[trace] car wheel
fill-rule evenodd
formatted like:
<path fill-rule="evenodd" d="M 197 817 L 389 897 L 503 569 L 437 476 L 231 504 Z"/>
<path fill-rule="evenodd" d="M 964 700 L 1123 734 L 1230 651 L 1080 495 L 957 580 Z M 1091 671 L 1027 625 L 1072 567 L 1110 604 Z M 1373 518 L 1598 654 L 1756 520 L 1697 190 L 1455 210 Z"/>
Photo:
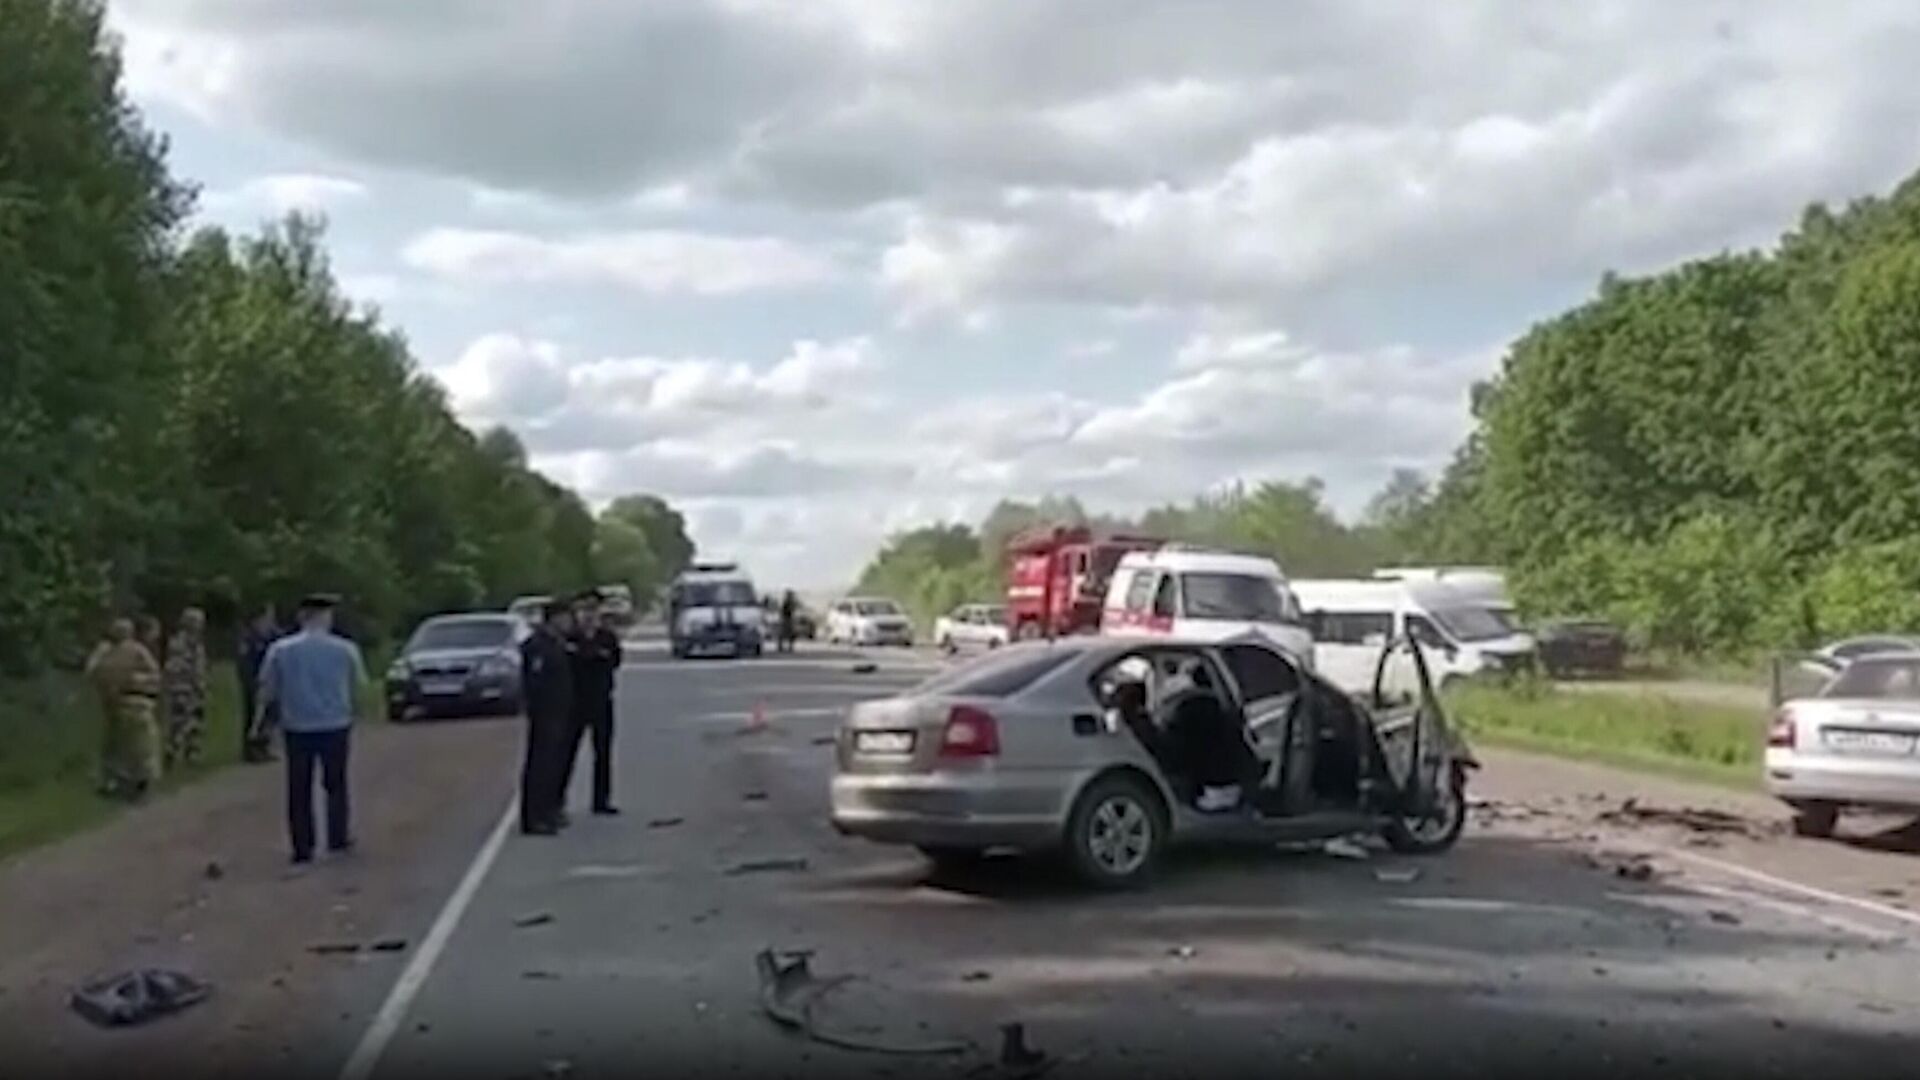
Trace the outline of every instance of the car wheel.
<path fill-rule="evenodd" d="M 1024 641 L 1038 640 L 1042 635 L 1042 629 L 1039 622 L 1030 620 L 1020 624 L 1016 634 L 1018 639 Z"/>
<path fill-rule="evenodd" d="M 957 652 L 957 647 L 951 637 L 942 637 L 937 644 L 938 648 L 946 654 L 951 655 Z"/>
<path fill-rule="evenodd" d="M 1839 814 L 1839 805 L 1829 802 L 1809 802 L 1796 805 L 1792 826 L 1794 834 L 1802 837 L 1829 838 L 1834 834 Z"/>
<path fill-rule="evenodd" d="M 1448 781 L 1439 794 L 1439 804 L 1432 815 L 1418 819 L 1393 819 L 1382 828 L 1383 837 L 1391 849 L 1400 853 L 1421 855 L 1442 853 L 1453 847 L 1463 832 L 1468 812 L 1464 770 L 1457 766 L 1449 771 Z"/>
<path fill-rule="evenodd" d="M 405 722 L 407 719 L 407 711 L 404 706 L 400 707 L 389 706 L 387 710 L 387 716 L 388 722 L 396 724 Z"/>
<path fill-rule="evenodd" d="M 918 849 L 927 860 L 932 863 L 936 872 L 970 869 L 978 865 L 985 857 L 985 849 L 977 847 L 952 845 L 918 845 Z"/>
<path fill-rule="evenodd" d="M 1102 889 L 1123 889 L 1145 884 L 1155 867 L 1168 831 L 1165 815 L 1158 796 L 1140 780 L 1125 776 L 1110 776 L 1096 781 L 1083 792 L 1069 818 L 1065 838 L 1069 863 L 1076 875 L 1089 884 Z"/>

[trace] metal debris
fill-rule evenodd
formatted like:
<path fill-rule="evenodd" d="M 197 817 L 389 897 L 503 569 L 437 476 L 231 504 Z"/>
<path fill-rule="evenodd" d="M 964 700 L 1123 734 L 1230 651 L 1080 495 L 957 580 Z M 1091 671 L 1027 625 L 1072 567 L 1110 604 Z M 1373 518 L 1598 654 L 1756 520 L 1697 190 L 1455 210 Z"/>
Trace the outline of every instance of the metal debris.
<path fill-rule="evenodd" d="M 366 952 L 395 952 L 404 951 L 408 946 L 407 938 L 389 937 L 374 940 L 368 943 L 339 941 L 313 943 L 306 948 L 308 952 L 318 955 L 351 955 Z"/>
<path fill-rule="evenodd" d="M 1338 837 L 1326 841 L 1320 848 L 1325 854 L 1351 860 L 1365 860 L 1370 858 L 1370 852 L 1362 845 L 1350 837 Z"/>
<path fill-rule="evenodd" d="M 1696 833 L 1719 834 L 1735 834 L 1757 838 L 1766 832 L 1758 823 L 1731 813 L 1715 809 L 1686 807 L 1672 808 L 1641 806 L 1636 798 L 1627 798 L 1616 807 L 1596 814 L 1594 820 L 1617 825 L 1665 824 L 1682 827 Z"/>
<path fill-rule="evenodd" d="M 554 923 L 555 917 L 549 912 L 542 911 L 520 915 L 513 920 L 513 925 L 518 928 L 529 928 Z"/>
<path fill-rule="evenodd" d="M 574 1068 L 572 1062 L 567 1059 L 553 1059 L 542 1064 L 543 1076 L 551 1080 L 563 1080 L 572 1075 Z"/>
<path fill-rule="evenodd" d="M 1168 955 L 1178 959 L 1192 959 L 1197 955 L 1197 951 L 1192 945 L 1180 945 L 1168 949 Z"/>
<path fill-rule="evenodd" d="M 991 973 L 983 970 L 970 971 L 961 977 L 963 982 L 985 982 L 991 980 Z"/>
<path fill-rule="evenodd" d="M 1644 882 L 1652 880 L 1656 872 L 1651 862 L 1643 859 L 1625 862 L 1615 866 L 1614 871 L 1617 876 L 1631 881 Z"/>
<path fill-rule="evenodd" d="M 853 673 L 860 674 L 868 674 L 876 672 L 879 669 L 877 663 L 870 661 L 861 661 L 853 664 L 850 669 Z"/>
<path fill-rule="evenodd" d="M 754 790 L 743 793 L 742 799 L 749 802 L 764 801 L 768 798 L 767 792 L 760 790 Z"/>
<path fill-rule="evenodd" d="M 136 1025 L 174 1013 L 205 1000 L 213 992 L 210 985 L 184 973 L 163 969 L 140 969 L 88 982 L 74 991 L 69 998 L 69 1008 L 99 1026 L 116 1027 Z"/>
<path fill-rule="evenodd" d="M 642 868 L 635 864 L 586 864 L 571 868 L 566 875 L 570 878 L 583 879 L 620 879 L 638 876 L 642 872 Z"/>
<path fill-rule="evenodd" d="M 1741 925 L 1741 919 L 1732 913 L 1721 909 L 1713 909 L 1708 912 L 1709 917 L 1712 922 L 1724 925 Z"/>
<path fill-rule="evenodd" d="M 749 860 L 733 864 L 725 872 L 730 876 L 759 872 L 783 871 L 804 872 L 809 868 L 809 862 L 805 857 L 794 856 L 790 857 L 777 857 Z"/>
<path fill-rule="evenodd" d="M 810 741 L 811 744 L 820 746 L 833 745 L 837 742 L 837 737 L 833 735 L 824 735 L 813 737 Z"/>
<path fill-rule="evenodd" d="M 645 824 L 648 829 L 658 829 L 675 827 L 683 823 L 685 818 L 675 816 L 671 817 L 662 817 L 651 819 Z"/>
<path fill-rule="evenodd" d="M 1385 868 L 1374 871 L 1376 880 L 1384 883 L 1401 884 L 1407 884 L 1417 881 L 1420 875 L 1419 869 L 1414 867 Z"/>
<path fill-rule="evenodd" d="M 530 969 L 522 972 L 521 977 L 526 980 L 533 981 L 557 981 L 561 978 L 557 973 L 541 969 Z"/>
<path fill-rule="evenodd" d="M 407 941 L 403 938 L 385 938 L 374 941 L 369 947 L 372 952 L 395 952 L 404 951 L 407 947 Z"/>
<path fill-rule="evenodd" d="M 208 880 L 221 880 L 225 875 L 225 871 L 221 863 L 216 860 L 212 860 L 207 863 L 203 871 L 203 876 Z"/>
<path fill-rule="evenodd" d="M 835 989 L 856 981 L 857 976 L 845 975 L 818 980 L 811 974 L 808 954 L 777 954 L 771 947 L 762 949 L 755 959 L 760 983 L 760 1003 L 764 1013 L 782 1027 L 800 1032 L 816 1042 L 849 1050 L 904 1055 L 948 1055 L 965 1053 L 972 1046 L 964 1041 L 918 1043 L 894 1043 L 851 1033 L 833 1032 L 822 1028 L 814 1015 L 814 1008 L 822 998 Z"/>

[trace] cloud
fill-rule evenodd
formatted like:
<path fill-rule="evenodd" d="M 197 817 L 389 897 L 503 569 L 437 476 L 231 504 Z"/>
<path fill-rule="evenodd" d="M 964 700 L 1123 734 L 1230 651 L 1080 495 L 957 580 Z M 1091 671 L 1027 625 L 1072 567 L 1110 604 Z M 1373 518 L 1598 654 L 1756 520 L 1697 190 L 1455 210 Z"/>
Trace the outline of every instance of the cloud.
<path fill-rule="evenodd" d="M 712 296 L 813 285 L 829 280 L 835 272 L 828 261 L 776 238 L 723 236 L 673 230 L 650 230 L 578 235 L 553 240 L 518 232 L 441 227 L 417 236 L 403 248 L 402 260 L 414 268 L 465 283 L 602 284 L 650 294 L 685 293 Z"/>
<path fill-rule="evenodd" d="M 255 177 L 233 188 L 208 192 L 201 197 L 202 208 L 210 212 L 220 214 L 251 213 L 277 217 L 293 211 L 313 213 L 322 212 L 340 205 L 365 199 L 368 194 L 367 185 L 349 178 L 318 174 L 288 173 Z"/>

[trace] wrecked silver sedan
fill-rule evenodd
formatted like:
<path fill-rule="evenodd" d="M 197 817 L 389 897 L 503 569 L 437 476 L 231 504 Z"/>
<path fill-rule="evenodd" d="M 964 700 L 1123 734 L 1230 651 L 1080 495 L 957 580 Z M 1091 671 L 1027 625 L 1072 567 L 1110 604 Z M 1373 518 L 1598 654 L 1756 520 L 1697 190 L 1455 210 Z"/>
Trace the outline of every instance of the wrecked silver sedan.
<path fill-rule="evenodd" d="M 1170 842 L 1200 840 L 1270 844 L 1379 832 L 1395 850 L 1412 853 L 1444 852 L 1459 838 L 1466 818 L 1465 776 L 1477 763 L 1447 722 L 1418 644 L 1403 638 L 1382 651 L 1370 692 L 1352 696 L 1315 676 L 1264 637 L 1249 635 L 1222 642 L 1084 637 L 1018 644 L 946 670 L 903 695 L 856 705 L 839 730 L 831 791 L 832 825 L 843 834 L 917 847 L 938 863 L 968 862 L 995 847 L 1060 852 L 1083 879 L 1097 886 L 1122 887 L 1145 880 Z"/>

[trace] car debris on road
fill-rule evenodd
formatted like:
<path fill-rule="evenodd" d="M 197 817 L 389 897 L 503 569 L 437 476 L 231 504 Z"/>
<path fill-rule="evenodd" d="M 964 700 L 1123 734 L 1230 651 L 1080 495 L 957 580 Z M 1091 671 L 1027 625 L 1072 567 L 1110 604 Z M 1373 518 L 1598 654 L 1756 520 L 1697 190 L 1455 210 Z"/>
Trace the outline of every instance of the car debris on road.
<path fill-rule="evenodd" d="M 184 973 L 165 969 L 143 969 L 118 974 L 86 983 L 71 993 L 69 1004 L 73 1011 L 99 1026 L 108 1027 L 132 1026 L 175 1013 L 206 1000 L 212 993 L 211 985 Z"/>
<path fill-rule="evenodd" d="M 1398 868 L 1384 868 L 1376 870 L 1374 874 L 1376 880 L 1384 883 L 1399 884 L 1408 884 L 1417 881 L 1420 876 L 1420 870 L 1415 867 L 1402 867 Z"/>
<path fill-rule="evenodd" d="M 726 875 L 733 876 L 750 873 L 782 871 L 803 872 L 809 868 L 809 861 L 804 857 L 792 856 L 790 857 L 775 857 L 747 860 L 733 864 L 726 871 Z"/>
<path fill-rule="evenodd" d="M 556 918 L 549 912 L 542 911 L 520 915 L 513 920 L 513 925 L 517 928 L 530 928 L 553 923 Z"/>
<path fill-rule="evenodd" d="M 675 816 L 650 819 L 645 826 L 650 829 L 660 829 L 674 827 L 684 823 L 684 818 Z"/>
<path fill-rule="evenodd" d="M 810 969 L 811 951 L 781 953 L 768 946 L 757 953 L 756 962 L 760 986 L 760 1002 L 763 1013 L 783 1028 L 800 1032 L 814 1041 L 846 1050 L 910 1056 L 941 1056 L 963 1054 L 974 1048 L 970 1041 L 956 1040 L 914 1043 L 893 1042 L 858 1034 L 832 1031 L 822 1026 L 815 1013 L 816 1006 L 830 992 L 860 980 L 858 975 L 841 975 L 826 979 L 815 978 Z"/>
<path fill-rule="evenodd" d="M 320 942 L 308 945 L 307 951 L 317 955 L 350 955 L 365 952 L 395 952 L 404 951 L 408 944 L 406 938 L 381 938 L 369 943 L 355 942 Z"/>

